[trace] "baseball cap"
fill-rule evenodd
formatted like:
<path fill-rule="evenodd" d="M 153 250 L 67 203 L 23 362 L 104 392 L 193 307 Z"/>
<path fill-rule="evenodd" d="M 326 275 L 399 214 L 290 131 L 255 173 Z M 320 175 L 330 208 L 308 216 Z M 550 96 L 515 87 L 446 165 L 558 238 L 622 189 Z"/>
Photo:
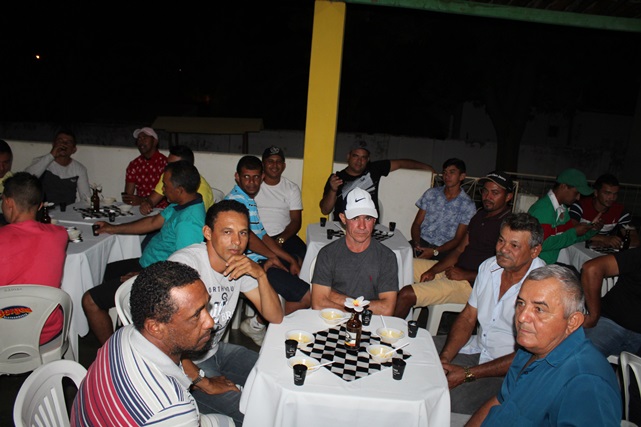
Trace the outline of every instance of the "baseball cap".
<path fill-rule="evenodd" d="M 366 150 L 369 154 L 370 152 L 367 142 L 362 140 L 361 141 L 357 141 L 352 144 L 350 148 L 350 152 L 357 149 L 361 149 Z"/>
<path fill-rule="evenodd" d="M 556 182 L 574 187 L 583 195 L 590 195 L 593 193 L 593 189 L 588 185 L 586 177 L 584 173 L 576 169 L 569 168 L 563 171 L 556 177 Z"/>
<path fill-rule="evenodd" d="M 284 162 L 285 158 L 284 153 L 282 149 L 276 146 L 271 146 L 267 148 L 263 151 L 262 158 L 263 161 L 267 158 L 273 155 L 277 155 L 281 157 Z"/>
<path fill-rule="evenodd" d="M 352 190 L 347 196 L 345 215 L 348 219 L 352 219 L 357 216 L 362 215 L 367 215 L 378 219 L 378 214 L 369 192 L 357 187 Z"/>
<path fill-rule="evenodd" d="M 504 189 L 509 193 L 514 192 L 514 184 L 512 179 L 509 175 L 504 172 L 500 171 L 493 171 L 489 173 L 483 178 L 479 179 L 479 184 L 483 186 L 486 181 L 491 181 L 498 185 Z"/>
<path fill-rule="evenodd" d="M 139 134 L 143 133 L 154 138 L 158 141 L 158 137 L 156 133 L 152 128 L 148 127 L 144 127 L 140 129 L 136 129 L 133 133 L 134 138 L 138 138 Z"/>

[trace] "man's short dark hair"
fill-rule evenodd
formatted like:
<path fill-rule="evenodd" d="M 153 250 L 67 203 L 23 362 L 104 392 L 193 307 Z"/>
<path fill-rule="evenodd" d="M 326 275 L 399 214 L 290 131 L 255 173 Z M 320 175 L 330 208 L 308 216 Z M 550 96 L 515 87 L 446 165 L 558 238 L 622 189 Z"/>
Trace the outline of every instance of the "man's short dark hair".
<path fill-rule="evenodd" d="M 187 161 L 194 165 L 195 159 L 193 151 L 188 147 L 184 145 L 177 145 L 169 148 L 169 152 L 170 154 L 178 157 L 182 160 Z"/>
<path fill-rule="evenodd" d="M 59 135 L 64 134 L 72 137 L 73 143 L 77 144 L 75 133 L 70 129 L 69 128 L 61 127 L 63 128 L 59 128 L 55 134 L 54 141 L 58 138 Z"/>
<path fill-rule="evenodd" d="M 13 159 L 13 156 L 11 148 L 8 143 L 4 140 L 0 139 L 0 153 L 9 153 L 12 159 Z"/>
<path fill-rule="evenodd" d="M 130 303 L 133 323 L 140 332 L 144 327 L 145 319 L 153 319 L 161 323 L 168 323 L 173 315 L 178 309 L 170 294 L 171 289 L 178 288 L 191 284 L 200 279 L 198 272 L 190 266 L 178 262 L 162 261 L 153 264 L 142 270 L 133 283 L 130 296 Z"/>
<path fill-rule="evenodd" d="M 538 219 L 527 213 L 510 213 L 502 222 L 500 228 L 507 226 L 513 231 L 526 231 L 530 233 L 529 246 L 533 248 L 538 245 L 542 245 L 544 238 L 544 231 Z"/>
<path fill-rule="evenodd" d="M 26 172 L 16 172 L 13 176 L 8 178 L 4 183 L 4 191 L 3 196 L 14 200 L 21 210 L 26 211 L 37 210 L 42 202 L 44 197 L 42 184 L 36 176 Z"/>
<path fill-rule="evenodd" d="M 246 216 L 249 228 L 249 213 L 248 209 L 244 204 L 239 202 L 235 200 L 223 200 L 217 203 L 216 203 L 209 208 L 206 214 L 205 224 L 212 229 L 213 229 L 216 221 L 219 214 L 223 212 L 227 212 L 231 211 L 240 213 Z"/>
<path fill-rule="evenodd" d="M 246 155 L 241 158 L 238 162 L 236 172 L 240 175 L 243 168 L 249 170 L 259 170 L 262 174 L 263 170 L 263 165 L 261 161 L 258 157 L 250 155 Z"/>
<path fill-rule="evenodd" d="M 446 160 L 443 164 L 443 170 L 450 166 L 454 166 L 462 173 L 466 173 L 466 165 L 464 161 L 460 159 L 456 158 L 451 158 Z"/>
<path fill-rule="evenodd" d="M 191 163 L 185 160 L 181 160 L 176 162 L 168 163 L 165 168 L 165 172 L 169 171 L 171 172 L 171 176 L 170 180 L 174 186 L 183 188 L 188 194 L 195 194 L 200 186 L 200 175 L 198 169 Z"/>
<path fill-rule="evenodd" d="M 614 186 L 620 186 L 620 184 L 618 180 L 614 175 L 608 173 L 600 176 L 597 179 L 594 183 L 592 187 L 596 190 L 600 190 L 605 183 L 605 185 Z"/>

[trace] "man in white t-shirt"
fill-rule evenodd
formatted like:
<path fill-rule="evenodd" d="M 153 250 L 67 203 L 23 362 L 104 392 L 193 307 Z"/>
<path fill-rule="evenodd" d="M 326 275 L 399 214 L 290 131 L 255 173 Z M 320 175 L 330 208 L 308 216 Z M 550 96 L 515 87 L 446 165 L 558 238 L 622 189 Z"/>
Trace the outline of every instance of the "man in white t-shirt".
<path fill-rule="evenodd" d="M 258 353 L 243 346 L 222 342 L 227 326 L 232 320 L 241 291 L 269 323 L 281 323 L 283 318 L 283 311 L 278 294 L 271 285 L 262 266 L 248 258 L 244 253 L 249 241 L 250 230 L 248 209 L 240 202 L 233 200 L 224 200 L 217 203 L 208 210 L 203 231 L 205 242 L 192 245 L 177 251 L 170 256 L 169 260 L 183 263 L 197 270 L 211 298 L 208 307 L 215 324 L 211 348 L 208 352 L 181 359 L 184 372 L 192 379 L 192 393 L 202 413 L 221 413 L 232 417 L 238 425 L 242 424 L 244 416 L 239 410 L 240 392 L 234 384 L 243 386 L 258 357 Z"/>
<path fill-rule="evenodd" d="M 301 227 L 302 221 L 302 200 L 300 187 L 282 175 L 286 167 L 284 152 L 280 147 L 270 146 L 263 152 L 262 159 L 264 171 L 263 182 L 258 193 L 254 199 L 257 205 L 259 215 L 268 235 L 276 241 L 286 252 L 295 257 L 302 263 L 306 252 L 306 245 L 297 235 Z"/>

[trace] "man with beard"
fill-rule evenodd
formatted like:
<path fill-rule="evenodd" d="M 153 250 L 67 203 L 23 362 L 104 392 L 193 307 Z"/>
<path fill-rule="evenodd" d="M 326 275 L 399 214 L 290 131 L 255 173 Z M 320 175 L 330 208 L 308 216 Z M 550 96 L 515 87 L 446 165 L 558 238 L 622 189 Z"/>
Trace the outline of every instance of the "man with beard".
<path fill-rule="evenodd" d="M 214 322 L 207 309 L 210 297 L 203 283 L 194 269 L 180 263 L 164 261 L 154 264 L 144 269 L 133 284 L 130 297 L 133 324 L 119 329 L 100 349 L 80 386 L 74 401 L 71 413 L 71 426 L 162 425 L 185 426 L 228 426 L 234 424 L 229 417 L 222 415 L 200 415 L 195 401 L 189 391 L 191 380 L 183 371 L 180 362 L 183 353 L 203 350 L 210 340 Z M 224 386 L 233 387 L 233 381 L 224 380 Z"/>
<path fill-rule="evenodd" d="M 512 178 L 504 172 L 493 171 L 479 181 L 483 207 L 479 209 L 469 222 L 466 235 L 456 249 L 451 252 L 441 261 L 414 258 L 414 284 L 403 287 L 399 293 L 394 315 L 405 319 L 413 306 L 424 307 L 433 304 L 454 303 L 465 304 L 469 297 L 481 263 L 495 254 L 496 243 L 502 222 L 511 210 L 509 203 L 513 199 L 514 185 Z"/>
<path fill-rule="evenodd" d="M 433 167 L 424 163 L 409 159 L 382 160 L 370 162 L 370 149 L 367 141 L 355 141 L 347 155 L 347 162 L 348 166 L 344 169 L 333 174 L 327 180 L 320 204 L 321 212 L 326 215 L 333 211 L 333 221 L 340 221 L 339 214 L 345 212 L 347 194 L 356 187 L 369 191 L 377 211 L 379 211 L 378 198 L 378 186 L 381 178 L 398 169 L 420 169 L 435 172 Z"/>
<path fill-rule="evenodd" d="M 271 286 L 266 274 L 261 266 L 244 255 L 250 234 L 248 209 L 241 203 L 233 200 L 222 200 L 208 210 L 203 231 L 205 242 L 189 246 L 174 253 L 169 259 L 191 266 L 198 271 L 211 298 L 209 308 L 215 323 L 211 349 L 207 353 L 183 359 L 183 368 L 188 377 L 192 379 L 192 392 L 202 413 L 222 413 L 231 416 L 237 425 L 241 425 L 244 417 L 239 410 L 240 392 L 234 384 L 243 386 L 258 357 L 258 353 L 243 346 L 222 342 L 227 327 L 233 317 L 241 291 L 267 321 L 279 324 L 284 316 L 278 295 Z"/>
<path fill-rule="evenodd" d="M 496 247 L 496 255 L 482 263 L 468 302 L 453 324 L 449 334 L 433 337 L 436 348 L 440 350 L 440 357 L 450 390 L 452 413 L 472 414 L 486 401 L 497 393 L 514 356 L 515 342 L 513 322 L 516 298 L 524 279 L 531 270 L 546 265 L 539 257 L 543 240 L 543 229 L 534 217 L 525 213 L 509 214 L 502 223 Z"/>

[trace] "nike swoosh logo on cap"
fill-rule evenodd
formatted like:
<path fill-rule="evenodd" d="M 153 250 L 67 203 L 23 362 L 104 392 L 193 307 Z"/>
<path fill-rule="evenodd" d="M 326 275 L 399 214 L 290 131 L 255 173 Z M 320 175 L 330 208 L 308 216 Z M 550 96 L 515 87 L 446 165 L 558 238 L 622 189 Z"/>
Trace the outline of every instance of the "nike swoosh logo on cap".
<path fill-rule="evenodd" d="M 355 203 L 357 203 L 362 200 L 364 200 L 364 198 L 359 198 L 361 199 L 355 199 Z"/>

